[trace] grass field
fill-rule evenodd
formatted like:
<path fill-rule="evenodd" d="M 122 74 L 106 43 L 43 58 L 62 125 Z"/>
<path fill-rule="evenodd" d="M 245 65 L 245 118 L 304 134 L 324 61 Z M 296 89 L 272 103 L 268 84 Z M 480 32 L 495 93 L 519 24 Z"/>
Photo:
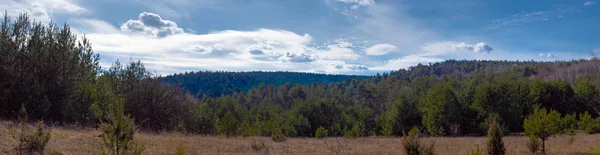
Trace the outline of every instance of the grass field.
<path fill-rule="evenodd" d="M 269 154 L 336 154 L 390 154 L 402 154 L 401 138 L 382 138 L 374 137 L 350 139 L 342 138 L 328 138 L 324 139 L 306 138 L 290 138 L 285 142 L 280 143 L 271 141 L 269 137 L 229 138 L 218 136 L 189 135 L 176 133 L 153 134 L 149 133 L 139 133 L 135 135 L 136 142 L 146 145 L 145 154 L 172 154 L 177 146 L 181 145 L 185 147 L 190 154 L 265 154 L 265 152 L 254 151 L 250 146 L 251 140 L 263 141 L 269 150 Z M 52 129 L 52 136 L 46 150 L 56 150 L 68 154 L 97 154 L 101 151 L 103 146 L 99 131 L 88 129 L 56 128 Z M 546 144 L 550 154 L 572 154 L 599 151 L 600 147 L 600 134 L 590 135 L 578 134 L 575 141 L 571 144 L 568 143 L 569 136 L 564 135 L 551 138 Z M 425 138 L 425 143 L 435 142 L 436 154 L 450 154 L 465 155 L 477 145 L 485 147 L 486 137 L 445 137 L 443 138 Z M 0 152 L 14 155 L 13 148 L 16 142 L 13 138 L 14 127 L 11 123 L 3 122 L 0 126 Z M 527 138 L 523 136 L 508 136 L 503 138 L 507 149 L 507 154 L 528 154 L 525 145 Z"/>

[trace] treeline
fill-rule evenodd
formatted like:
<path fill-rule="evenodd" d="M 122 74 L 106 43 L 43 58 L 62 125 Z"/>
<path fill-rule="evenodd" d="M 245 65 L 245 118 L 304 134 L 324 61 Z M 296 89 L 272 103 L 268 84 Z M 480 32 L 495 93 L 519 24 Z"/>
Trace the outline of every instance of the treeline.
<path fill-rule="evenodd" d="M 327 130 L 330 136 L 404 135 L 413 126 L 420 127 L 430 135 L 439 136 L 484 135 L 491 120 L 498 120 L 506 132 L 523 132 L 523 121 L 537 107 L 557 110 L 564 115 L 577 115 L 588 111 L 594 117 L 598 116 L 597 110 L 600 106 L 599 89 L 595 74 L 582 73 L 572 84 L 565 79 L 551 80 L 536 77 L 530 72 L 543 72 L 534 68 L 544 68 L 549 63 L 529 63 L 518 65 L 511 65 L 502 71 L 476 70 L 468 74 L 460 73 L 453 73 L 440 76 L 435 75 L 410 77 L 405 74 L 392 73 L 374 77 L 367 80 L 352 80 L 336 83 L 304 85 L 284 85 L 277 87 L 270 85 L 258 87 L 245 93 L 237 93 L 216 98 L 203 97 L 195 118 L 213 118 L 215 119 L 195 120 L 200 124 L 214 124 L 209 121 L 216 120 L 214 129 L 193 132 L 212 134 L 228 132 L 219 128 L 228 121 L 234 121 L 235 134 L 246 135 L 267 135 L 280 130 L 288 136 L 314 136 L 320 126 Z M 591 61 L 577 61 L 575 62 L 556 62 L 577 64 Z M 224 119 L 230 112 L 234 119 Z M 186 125 L 196 124 L 193 120 Z M 469 61 L 476 64 L 480 61 Z M 196 128 L 190 127 L 190 131 Z M 483 68 L 494 68 L 490 66 Z"/>
<path fill-rule="evenodd" d="M 122 65 L 118 60 L 109 68 L 101 69 L 98 64 L 99 56 L 92 51 L 91 45 L 85 38 L 79 39 L 66 26 L 59 28 L 53 24 L 45 26 L 39 23 L 31 23 L 26 15 L 21 15 L 14 21 L 5 15 L 0 32 L 0 107 L 0 117 L 7 119 L 17 119 L 19 111 L 26 111 L 30 119 L 62 123 L 72 123 L 93 127 L 106 120 L 110 107 L 123 104 L 124 112 L 130 115 L 137 126 L 144 130 L 159 132 L 175 130 L 200 134 L 219 134 L 229 136 L 274 136 L 279 138 L 287 136 L 313 137 L 319 135 L 352 137 L 378 135 L 402 135 L 416 126 L 429 135 L 438 136 L 484 135 L 491 121 L 496 120 L 506 132 L 523 132 L 523 122 L 536 108 L 553 109 L 561 114 L 593 125 L 579 127 L 590 132 L 600 132 L 600 119 L 596 118 L 600 111 L 597 59 L 562 62 L 465 61 L 450 60 L 444 62 L 418 66 L 370 77 L 354 77 L 330 75 L 277 72 L 244 72 L 240 73 L 224 72 L 198 72 L 161 78 L 147 70 L 141 62 L 132 62 Z"/>
<path fill-rule="evenodd" d="M 207 95 L 213 97 L 217 97 L 223 95 L 231 95 L 236 92 L 245 92 L 252 88 L 267 84 L 272 84 L 275 86 L 279 86 L 285 84 L 298 84 L 303 85 L 315 83 L 322 83 L 339 82 L 350 79 L 368 78 L 368 76 L 350 75 L 335 75 L 311 73 L 285 72 L 265 72 L 261 71 L 241 72 L 213 71 L 198 71 L 196 72 L 188 72 L 170 75 L 160 78 L 160 80 L 166 83 L 178 85 L 197 97 L 202 97 L 202 95 Z"/>
<path fill-rule="evenodd" d="M 79 39 L 71 31 L 68 25 L 60 27 L 53 23 L 46 25 L 33 22 L 24 14 L 13 20 L 5 13 L 0 29 L 0 117 L 4 119 L 17 120 L 21 113 L 28 114 L 26 119 L 37 120 L 44 120 L 48 122 L 64 124 L 79 124 L 83 126 L 97 126 L 100 121 L 106 119 L 108 109 L 118 103 L 124 103 L 126 112 L 132 116 L 137 126 L 143 129 L 158 131 L 172 130 L 183 117 L 181 116 L 191 103 L 196 101 L 181 89 L 161 83 L 157 76 L 146 70 L 141 62 L 132 62 L 123 66 L 117 61 L 111 68 L 101 69 L 99 65 L 99 55 L 92 51 L 91 43 L 84 37 Z"/>

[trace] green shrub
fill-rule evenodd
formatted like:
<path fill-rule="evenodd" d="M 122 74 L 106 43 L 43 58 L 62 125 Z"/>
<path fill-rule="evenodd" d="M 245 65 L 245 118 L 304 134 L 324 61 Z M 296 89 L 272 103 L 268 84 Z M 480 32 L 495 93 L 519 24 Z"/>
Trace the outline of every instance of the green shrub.
<path fill-rule="evenodd" d="M 180 144 L 176 149 L 174 153 L 174 155 L 184 155 L 188 154 L 188 152 L 186 148 L 181 145 L 183 144 Z"/>
<path fill-rule="evenodd" d="M 579 115 L 579 121 L 577 122 L 577 126 L 578 126 L 580 130 L 582 130 L 586 133 L 591 134 L 600 132 L 600 120 L 599 118 L 593 119 L 591 115 L 590 115 L 587 111 L 582 114 Z"/>
<path fill-rule="evenodd" d="M 320 139 L 328 136 L 328 130 L 321 126 L 318 128 L 317 129 L 315 135 L 316 137 Z"/>
<path fill-rule="evenodd" d="M 477 146 L 476 144 L 476 148 L 474 150 L 470 150 L 472 151 L 466 155 L 483 155 L 483 151 L 478 144 Z"/>
<path fill-rule="evenodd" d="M 281 129 L 278 129 L 274 130 L 274 131 L 271 136 L 271 139 L 276 142 L 283 142 L 287 140 L 287 139 L 284 135 Z"/>
<path fill-rule="evenodd" d="M 27 154 L 42 155 L 47 144 L 51 136 L 51 130 L 44 127 L 44 123 L 40 121 L 35 124 L 33 128 L 24 122 L 20 122 L 20 131 L 15 135 L 15 139 L 17 139 L 18 143 L 15 149 L 21 154 Z"/>
<path fill-rule="evenodd" d="M 410 155 L 433 155 L 435 154 L 434 149 L 435 151 L 434 143 L 429 144 L 431 145 L 426 146 L 422 145 L 420 141 L 421 136 L 422 136 L 421 132 L 417 127 L 413 127 L 405 137 L 402 142 L 404 146 L 404 148 L 405 154 Z"/>
<path fill-rule="evenodd" d="M 349 130 L 348 130 L 344 133 L 344 137 L 347 138 L 356 138 L 360 136 L 359 130 L 357 125 L 354 126 L 354 127 Z"/>
<path fill-rule="evenodd" d="M 264 149 L 265 147 L 265 146 L 264 142 L 255 140 L 253 140 L 250 142 L 251 148 L 255 151 L 260 151 Z"/>
<path fill-rule="evenodd" d="M 413 127 L 409 132 L 407 136 L 405 136 L 402 142 L 404 146 L 405 150 L 405 154 L 410 155 L 418 155 L 420 151 L 421 150 L 419 150 L 421 146 L 420 141 L 421 132 L 420 131 L 417 127 Z"/>
<path fill-rule="evenodd" d="M 539 139 L 534 137 L 535 138 L 530 137 L 528 141 L 526 142 L 526 146 L 529 151 L 533 154 L 537 154 L 540 150 L 540 145 L 541 145 L 539 141 Z"/>
<path fill-rule="evenodd" d="M 506 154 L 504 144 L 502 138 L 502 130 L 500 126 L 497 121 L 494 120 L 489 126 L 488 133 L 487 150 L 487 154 L 490 155 L 502 155 Z"/>

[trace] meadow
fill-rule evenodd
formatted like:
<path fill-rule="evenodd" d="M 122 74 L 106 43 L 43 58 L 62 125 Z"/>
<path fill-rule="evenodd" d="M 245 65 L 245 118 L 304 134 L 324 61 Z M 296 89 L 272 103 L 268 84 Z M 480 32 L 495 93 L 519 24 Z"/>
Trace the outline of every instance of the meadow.
<path fill-rule="evenodd" d="M 139 132 L 133 137 L 137 143 L 145 145 L 146 149 L 143 154 L 173 154 L 176 148 L 181 145 L 191 154 L 266 154 L 265 150 L 255 151 L 250 145 L 251 141 L 263 141 L 269 150 L 269 154 L 403 154 L 402 137 L 389 138 L 377 137 L 361 137 L 353 139 L 337 137 L 320 139 L 314 138 L 289 138 L 284 142 L 273 142 L 270 137 L 228 137 L 211 135 L 207 136 L 172 132 L 164 133 Z M 88 154 L 97 154 L 103 150 L 103 144 L 100 131 L 91 128 L 63 127 L 52 127 L 51 138 L 46 148 L 46 152 L 61 152 L 68 155 L 73 154 L 83 155 Z M 600 134 L 588 134 L 580 133 L 575 136 L 575 141 L 569 145 L 569 135 L 563 135 L 550 138 L 546 144 L 548 148 L 548 154 L 587 154 L 600 148 Z M 427 144 L 434 143 L 436 154 L 461 155 L 467 154 L 478 145 L 482 148 L 485 148 L 486 137 L 428 137 L 422 141 Z M 17 141 L 12 136 L 16 129 L 15 123 L 3 122 L 0 126 L 0 152 L 7 154 L 14 154 L 13 148 Z M 529 154 L 525 145 L 527 140 L 526 136 L 514 135 L 503 138 L 508 154 Z"/>

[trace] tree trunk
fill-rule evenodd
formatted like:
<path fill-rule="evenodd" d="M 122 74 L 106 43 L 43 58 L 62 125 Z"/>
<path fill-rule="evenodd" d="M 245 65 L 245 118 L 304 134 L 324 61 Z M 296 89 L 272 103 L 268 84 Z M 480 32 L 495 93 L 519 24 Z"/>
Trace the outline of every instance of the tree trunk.
<path fill-rule="evenodd" d="M 546 153 L 545 144 L 545 139 L 542 139 L 542 154 L 546 155 L 544 154 L 546 154 L 545 151 Z"/>

